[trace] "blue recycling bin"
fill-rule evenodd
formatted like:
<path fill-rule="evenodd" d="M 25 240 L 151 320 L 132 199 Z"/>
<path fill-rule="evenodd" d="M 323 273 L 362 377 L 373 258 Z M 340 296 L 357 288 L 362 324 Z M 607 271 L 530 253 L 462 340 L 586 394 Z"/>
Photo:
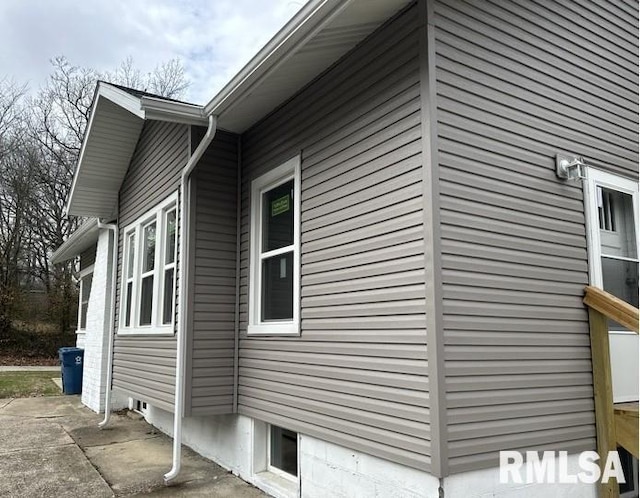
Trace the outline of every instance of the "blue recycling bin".
<path fill-rule="evenodd" d="M 84 350 L 76 347 L 63 347 L 58 350 L 61 369 L 63 389 L 63 393 L 68 395 L 81 393 L 82 389 L 83 366 Z"/>

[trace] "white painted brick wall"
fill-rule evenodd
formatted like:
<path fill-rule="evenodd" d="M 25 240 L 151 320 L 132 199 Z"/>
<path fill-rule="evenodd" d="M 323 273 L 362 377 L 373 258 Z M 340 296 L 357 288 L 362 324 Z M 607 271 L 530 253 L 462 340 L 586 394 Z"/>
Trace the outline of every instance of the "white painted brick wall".
<path fill-rule="evenodd" d="M 80 348 L 84 348 L 86 340 L 85 341 L 86 335 L 84 332 L 80 333 L 76 332 L 76 347 Z"/>
<path fill-rule="evenodd" d="M 111 306 L 111 290 L 112 259 L 110 243 L 110 231 L 101 229 L 98 239 L 95 263 L 87 314 L 87 324 L 84 342 L 84 364 L 83 371 L 82 402 L 91 409 L 99 413 L 104 412 L 104 399 L 106 387 L 106 378 L 108 362 L 108 347 Z M 112 408 L 117 409 L 125 406 L 121 399 L 113 398 Z"/>

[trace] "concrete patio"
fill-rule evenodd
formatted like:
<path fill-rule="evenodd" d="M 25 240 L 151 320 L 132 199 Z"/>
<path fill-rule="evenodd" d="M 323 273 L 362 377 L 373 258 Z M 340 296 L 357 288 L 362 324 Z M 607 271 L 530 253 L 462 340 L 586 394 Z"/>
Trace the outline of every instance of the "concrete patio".
<path fill-rule="evenodd" d="M 0 496 L 25 498 L 54 496 L 58 498 L 88 496 L 97 498 L 118 496 L 235 497 L 264 497 L 263 493 L 212 462 L 183 446 L 183 465 L 181 474 L 172 486 L 165 486 L 161 476 L 171 468 L 171 440 L 141 419 L 124 413 L 113 414 L 109 427 L 101 431 L 97 425 L 102 417 L 85 408 L 76 395 L 38 398 L 0 399 L 0 476 Z"/>

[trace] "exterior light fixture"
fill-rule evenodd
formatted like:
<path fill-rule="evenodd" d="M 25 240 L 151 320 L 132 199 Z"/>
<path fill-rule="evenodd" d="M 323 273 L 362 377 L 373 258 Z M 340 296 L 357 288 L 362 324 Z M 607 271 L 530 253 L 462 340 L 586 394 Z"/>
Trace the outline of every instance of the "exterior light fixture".
<path fill-rule="evenodd" d="M 581 156 L 572 156 L 557 154 L 556 157 L 556 173 L 559 178 L 569 180 L 575 180 L 584 179 L 585 175 L 584 171 L 585 163 Z"/>

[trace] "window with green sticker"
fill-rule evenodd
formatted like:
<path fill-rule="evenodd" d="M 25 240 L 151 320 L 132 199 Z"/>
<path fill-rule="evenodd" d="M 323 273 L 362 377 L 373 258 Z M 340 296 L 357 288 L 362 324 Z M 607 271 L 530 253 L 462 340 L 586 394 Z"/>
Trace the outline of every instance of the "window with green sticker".
<path fill-rule="evenodd" d="M 252 182 L 251 246 L 250 309 L 249 333 L 298 333 L 299 297 L 299 191 L 299 158 L 295 158 Z"/>
<path fill-rule="evenodd" d="M 290 200 L 293 194 L 293 181 L 290 180 L 262 194 L 263 202 L 263 209 L 262 232 L 263 236 L 262 247 L 262 251 L 269 251 L 293 244 L 293 211 L 289 208 L 290 204 Z"/>

